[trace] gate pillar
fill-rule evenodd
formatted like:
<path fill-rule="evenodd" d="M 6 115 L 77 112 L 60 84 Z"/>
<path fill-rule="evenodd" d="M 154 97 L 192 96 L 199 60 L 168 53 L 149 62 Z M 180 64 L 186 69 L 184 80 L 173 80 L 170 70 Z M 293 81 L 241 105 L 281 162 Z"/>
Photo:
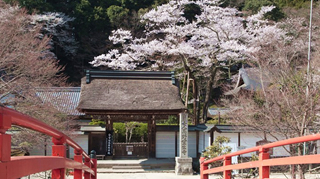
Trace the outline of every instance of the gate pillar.
<path fill-rule="evenodd" d="M 179 157 L 176 157 L 176 161 L 175 172 L 177 175 L 191 175 L 193 174 L 192 165 L 192 158 L 190 157 L 188 157 L 188 114 L 185 112 L 179 114 L 180 121 L 179 130 L 179 140 L 180 144 Z"/>
<path fill-rule="evenodd" d="M 156 122 L 154 118 L 152 118 L 152 119 L 148 121 L 148 140 L 149 154 L 149 158 L 155 158 L 155 154 L 156 138 Z"/>

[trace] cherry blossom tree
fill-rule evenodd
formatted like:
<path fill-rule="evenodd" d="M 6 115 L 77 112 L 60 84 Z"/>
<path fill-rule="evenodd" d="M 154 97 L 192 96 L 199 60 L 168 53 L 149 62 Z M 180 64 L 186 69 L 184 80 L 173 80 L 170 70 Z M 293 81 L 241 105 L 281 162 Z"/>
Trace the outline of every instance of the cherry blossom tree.
<path fill-rule="evenodd" d="M 63 68 L 59 66 L 55 56 L 50 50 L 50 37 L 41 34 L 42 24 L 31 24 L 32 20 L 32 16 L 27 14 L 25 10 L 17 6 L 11 6 L 6 4 L 1 0 L 0 1 L 0 86 L 0 104 L 3 106 L 8 106 L 28 115 L 32 116 L 53 126 L 60 129 L 65 129 L 67 120 L 65 116 L 54 109 L 50 105 L 44 104 L 36 95 L 37 88 L 41 87 L 64 86 L 66 78 L 59 74 Z M 32 144 L 43 144 L 43 142 L 39 143 L 39 141 L 43 140 L 43 136 L 35 134 L 29 130 L 19 129 L 20 132 L 17 137 L 13 136 L 13 142 L 17 145 L 22 142 L 27 141 L 36 141 Z"/>
<path fill-rule="evenodd" d="M 220 74 L 220 69 L 231 66 L 238 62 L 245 60 L 250 59 L 251 55 L 261 50 L 260 44 L 283 38 L 284 32 L 274 24 L 264 20 L 263 15 L 273 9 L 273 7 L 264 7 L 256 14 L 246 18 L 242 17 L 242 13 L 233 8 L 220 8 L 217 0 L 193 1 L 183 0 L 181 1 L 171 1 L 156 8 L 149 11 L 141 17 L 142 21 L 145 25 L 145 35 L 141 38 L 133 38 L 129 31 L 121 29 L 115 30 L 109 38 L 114 44 L 118 44 L 123 48 L 117 49 L 112 49 L 108 53 L 97 56 L 91 63 L 94 66 L 107 66 L 114 69 L 130 70 L 134 69 L 138 69 L 142 66 L 147 67 L 153 70 L 172 69 L 170 70 L 183 69 L 187 71 L 195 82 L 197 92 L 200 85 L 199 76 L 204 80 L 206 94 L 203 110 L 203 118 L 205 121 L 212 89 Z M 195 13 L 192 18 L 188 18 L 185 9 L 188 6 L 192 6 L 199 10 L 199 13 Z M 195 102 L 199 99 L 198 92 L 194 93 Z"/>
<path fill-rule="evenodd" d="M 30 26 L 31 18 L 24 10 L 17 7 L 12 7 L 6 4 L 1 1 L 0 11 L 1 15 L 0 22 L 0 30 L 1 40 L 0 47 L 1 51 L 0 56 L 0 63 L 1 75 L 0 88 L 1 94 L 0 99 L 2 100 L 9 94 L 13 94 L 16 96 L 21 96 L 21 98 L 28 99 L 30 95 L 26 93 L 21 92 L 31 90 L 36 87 L 55 85 L 58 85 L 62 82 L 57 74 L 62 68 L 58 66 L 58 62 L 55 58 L 55 55 L 49 51 L 50 45 L 50 38 L 40 34 L 41 25 Z"/>
<path fill-rule="evenodd" d="M 70 23 L 74 21 L 76 19 L 68 16 L 63 13 L 59 12 L 47 12 L 43 14 L 36 14 L 32 16 L 31 17 L 31 24 L 36 25 L 42 24 L 41 32 L 45 35 L 49 35 L 52 37 L 50 41 L 51 44 L 54 44 L 60 48 L 63 49 L 64 53 L 68 56 L 75 56 L 78 48 L 78 43 L 72 31 L 73 31 L 72 26 L 71 28 Z"/>

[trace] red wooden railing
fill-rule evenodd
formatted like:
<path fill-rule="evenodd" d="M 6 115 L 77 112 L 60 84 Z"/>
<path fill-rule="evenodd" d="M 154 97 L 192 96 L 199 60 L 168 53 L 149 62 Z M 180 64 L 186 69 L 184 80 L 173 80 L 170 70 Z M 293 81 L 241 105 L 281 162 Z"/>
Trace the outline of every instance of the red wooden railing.
<path fill-rule="evenodd" d="M 0 179 L 14 179 L 48 170 L 52 170 L 52 179 L 65 179 L 66 173 L 66 169 L 74 169 L 74 179 L 82 179 L 83 174 L 85 179 L 96 179 L 97 173 L 97 159 L 91 159 L 87 153 L 75 142 L 67 136 L 58 130 L 38 120 L 8 108 L 0 106 Z M 37 131 L 52 137 L 52 156 L 27 156 L 11 157 L 11 135 L 5 133 L 12 125 L 16 125 Z M 66 157 L 66 147 L 65 143 L 74 148 L 74 160 L 68 159 Z"/>
<path fill-rule="evenodd" d="M 277 147 L 298 143 L 306 142 L 311 141 L 320 140 L 320 133 L 312 135 L 294 138 L 275 142 L 267 144 L 246 149 L 221 156 L 211 159 L 207 160 L 203 157 L 200 158 L 200 179 L 208 179 L 208 175 L 220 172 L 223 172 L 224 179 L 231 179 L 231 171 L 234 170 L 253 168 L 258 167 L 259 169 L 259 179 L 265 179 L 270 177 L 270 166 L 290 165 L 297 164 L 305 164 L 320 163 L 320 154 L 307 155 L 299 156 L 294 156 L 282 158 L 278 158 L 270 159 L 268 151 L 272 148 Z M 231 164 L 231 157 L 253 152 L 259 151 L 259 161 L 254 161 L 236 164 Z M 216 161 L 223 161 L 223 166 L 218 167 L 214 168 L 208 169 L 209 164 Z"/>

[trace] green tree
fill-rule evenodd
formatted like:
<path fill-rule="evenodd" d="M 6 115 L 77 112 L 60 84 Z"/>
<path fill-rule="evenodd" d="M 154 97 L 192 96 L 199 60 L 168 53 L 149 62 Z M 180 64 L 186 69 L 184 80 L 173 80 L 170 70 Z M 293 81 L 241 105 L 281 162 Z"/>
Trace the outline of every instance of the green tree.
<path fill-rule="evenodd" d="M 128 23 L 127 18 L 128 20 L 129 10 L 129 9 L 114 5 L 111 5 L 107 10 L 107 14 L 112 25 L 117 28 L 122 27 L 123 25 Z"/>
<path fill-rule="evenodd" d="M 230 153 L 232 149 L 229 145 L 228 147 L 227 145 L 230 141 L 230 138 L 223 136 L 218 136 L 214 141 L 211 146 L 210 146 L 206 148 L 204 153 L 203 154 L 206 159 L 208 159 L 215 158 L 215 157 L 224 155 Z"/>
<path fill-rule="evenodd" d="M 254 14 L 256 13 L 262 8 L 260 7 L 267 6 L 275 6 L 275 7 L 272 11 L 265 14 L 265 18 L 276 21 L 278 21 L 284 18 L 285 16 L 285 14 L 283 13 L 281 8 L 280 8 L 278 3 L 273 0 L 246 0 L 245 3 L 243 10 L 248 11 L 252 11 L 250 12 Z"/>
<path fill-rule="evenodd" d="M 147 139 L 148 135 L 148 124 L 146 123 L 139 123 L 139 127 L 138 125 L 135 129 L 134 127 L 133 134 L 133 140 L 136 142 L 143 142 L 147 141 L 148 137 Z"/>
<path fill-rule="evenodd" d="M 239 9 L 237 10 L 242 10 L 243 7 L 246 0 L 220 0 L 221 5 L 219 6 L 226 7 L 233 7 Z"/>
<path fill-rule="evenodd" d="M 122 123 L 116 122 L 118 123 L 113 123 L 114 137 L 115 135 L 114 141 L 117 142 L 125 142 L 125 127 L 124 123 Z"/>

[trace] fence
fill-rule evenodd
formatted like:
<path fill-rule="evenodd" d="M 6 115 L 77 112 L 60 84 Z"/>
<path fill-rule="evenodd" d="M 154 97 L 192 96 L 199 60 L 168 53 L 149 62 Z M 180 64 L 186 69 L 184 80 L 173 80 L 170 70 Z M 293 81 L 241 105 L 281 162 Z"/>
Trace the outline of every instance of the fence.
<path fill-rule="evenodd" d="M 48 170 L 52 170 L 52 179 L 65 179 L 66 169 L 74 169 L 74 179 L 82 179 L 83 174 L 85 179 L 96 179 L 97 169 L 97 163 L 96 159 L 91 159 L 87 153 L 75 142 L 63 133 L 48 125 L 36 119 L 5 107 L 0 107 L 0 179 L 14 179 Z M 23 156 L 11 157 L 11 135 L 5 133 L 13 125 L 14 125 L 26 128 L 43 133 L 52 137 L 52 156 Z M 68 159 L 66 157 L 66 144 L 75 149 L 74 150 L 74 160 Z"/>
<path fill-rule="evenodd" d="M 148 157 L 148 143 L 146 142 L 133 142 L 129 143 L 115 143 L 113 144 L 114 150 L 114 156 L 117 157 L 124 157 L 122 156 L 131 157 L 129 156 L 136 157 Z"/>
<path fill-rule="evenodd" d="M 282 158 L 278 158 L 270 159 L 269 152 L 268 154 L 269 149 L 282 146 L 299 143 L 311 141 L 320 140 L 320 134 L 311 135 L 279 141 L 259 146 L 254 147 L 232 153 L 207 160 L 203 157 L 200 158 L 200 179 L 208 179 L 208 175 L 220 172 L 223 172 L 223 179 L 231 179 L 231 171 L 234 170 L 254 168 L 256 167 L 259 168 L 259 179 L 264 179 L 269 178 L 270 174 L 270 166 L 290 165 L 297 164 L 305 164 L 320 163 L 320 155 L 312 155 L 294 156 Z M 259 151 L 259 161 L 254 161 L 236 164 L 231 164 L 231 157 L 238 156 L 244 154 L 254 152 Z M 218 167 L 214 168 L 208 169 L 209 164 L 218 161 L 223 161 L 223 166 Z"/>

